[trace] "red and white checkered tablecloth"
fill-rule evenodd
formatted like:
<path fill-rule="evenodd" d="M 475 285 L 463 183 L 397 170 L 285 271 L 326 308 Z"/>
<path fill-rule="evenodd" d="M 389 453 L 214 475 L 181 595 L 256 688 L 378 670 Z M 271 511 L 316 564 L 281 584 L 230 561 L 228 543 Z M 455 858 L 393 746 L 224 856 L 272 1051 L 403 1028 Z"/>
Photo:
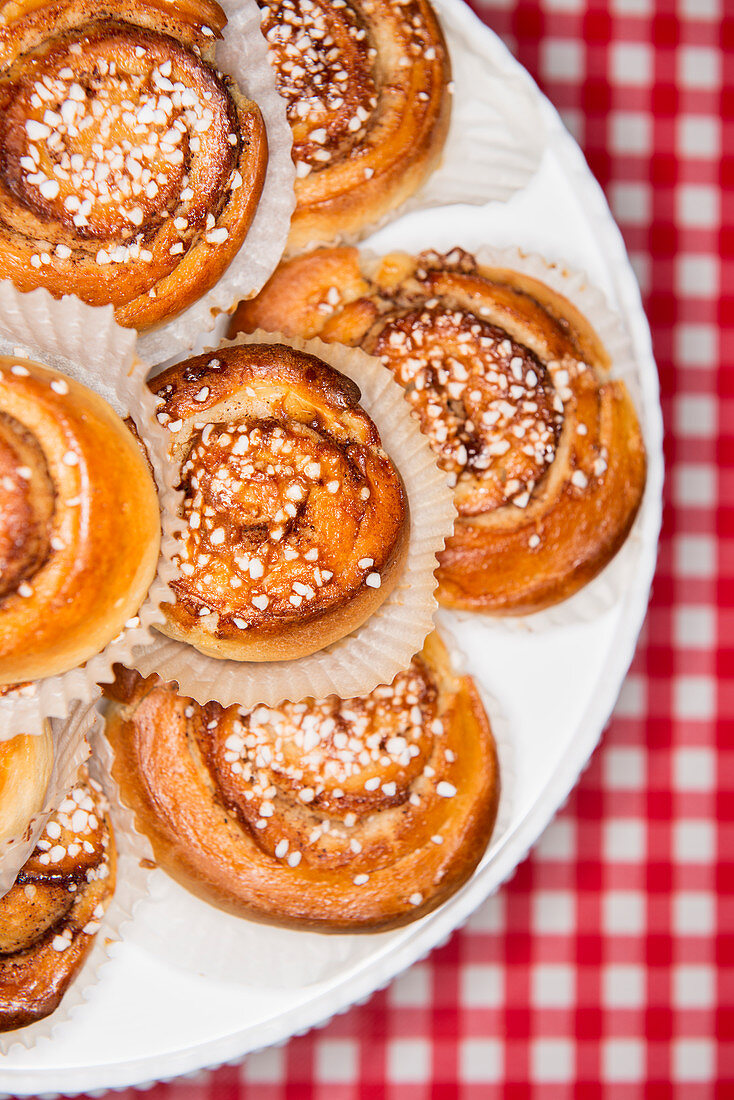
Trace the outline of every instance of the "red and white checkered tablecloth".
<path fill-rule="evenodd" d="M 486 0 L 473 6 L 505 40 L 561 111 L 610 199 L 641 282 L 660 372 L 666 428 L 666 513 L 650 612 L 632 670 L 602 745 L 569 802 L 509 884 L 487 902 L 451 941 L 370 1000 L 322 1029 L 202 1078 L 155 1087 L 150 1100 L 328 1100 L 529 1097 L 539 1100 L 734 1097 L 734 158 L 734 0 Z"/>

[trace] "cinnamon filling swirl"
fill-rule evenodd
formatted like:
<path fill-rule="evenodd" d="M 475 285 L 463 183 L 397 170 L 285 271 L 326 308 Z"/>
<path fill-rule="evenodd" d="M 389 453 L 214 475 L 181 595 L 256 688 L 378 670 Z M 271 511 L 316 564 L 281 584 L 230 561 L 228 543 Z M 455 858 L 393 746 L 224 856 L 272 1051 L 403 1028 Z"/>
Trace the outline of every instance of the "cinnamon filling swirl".
<path fill-rule="evenodd" d="M 218 136 L 236 127 L 236 116 L 222 80 L 194 56 L 160 35 L 102 20 L 86 33 L 82 44 L 63 43 L 50 50 L 48 42 L 27 53 L 7 70 L 0 139 L 0 155 L 5 185 L 36 218 L 55 222 L 66 238 L 103 240 L 117 236 L 130 243 L 125 255 L 95 256 L 99 266 L 140 258 L 145 231 L 140 227 L 167 220 L 182 192 L 192 190 L 186 228 L 176 239 L 185 245 L 205 226 L 207 210 L 217 207 L 236 160 L 236 144 L 219 145 Z M 194 152 L 203 155 L 209 171 L 191 163 Z M 22 230 L 24 218 L 11 218 L 8 224 Z M 196 191 L 190 188 L 192 167 L 195 174 Z"/>
<path fill-rule="evenodd" d="M 286 100 L 288 117 L 293 133 L 293 158 L 300 178 L 347 157 L 363 143 L 378 101 L 377 77 L 375 67 L 377 53 L 358 5 L 321 3 L 316 0 L 261 0 L 263 32 L 267 41 L 280 95 Z"/>
<path fill-rule="evenodd" d="M 15 419 L 0 411 L 0 601 L 11 592 L 19 591 L 22 585 L 27 589 L 38 570 L 42 568 L 51 551 L 51 523 L 54 511 L 55 494 L 54 485 L 41 447 L 28 430 Z"/>
<path fill-rule="evenodd" d="M 114 841 L 107 817 L 107 803 L 97 786 L 84 774 L 50 818 L 34 850 L 10 891 L 0 901 L 0 1032 L 29 1025 L 54 1011 L 88 954 L 114 890 L 116 858 Z"/>
<path fill-rule="evenodd" d="M 440 757 L 443 724 L 437 715 L 438 687 L 429 667 L 416 657 L 407 671 L 398 675 L 392 685 L 376 689 L 370 696 L 346 700 L 333 696 L 320 702 L 283 703 L 276 709 L 261 707 L 236 715 L 226 711 L 218 720 L 197 722 L 196 735 L 202 754 L 226 805 L 251 829 L 256 844 L 266 853 L 292 867 L 354 866 L 356 873 L 373 860 L 376 867 L 389 865 L 391 858 L 375 814 L 403 806 L 408 814 L 420 805 L 420 793 L 435 754 Z"/>
<path fill-rule="evenodd" d="M 158 416 L 172 436 L 171 454 L 182 475 L 184 529 L 177 558 L 181 576 L 172 583 L 178 600 L 167 612 L 167 632 L 211 655 L 241 659 L 285 659 L 307 644 L 309 653 L 340 637 L 361 624 L 396 584 L 407 547 L 407 502 L 400 475 L 382 449 L 375 426 L 358 403 L 360 395 L 356 385 L 321 360 L 282 344 L 224 347 L 171 368 L 153 382 L 164 403 Z"/>
<path fill-rule="evenodd" d="M 460 509 L 463 515 L 477 514 L 510 502 L 524 508 L 533 490 L 553 462 L 563 422 L 563 405 L 547 368 L 530 349 L 511 339 L 505 331 L 462 309 L 426 305 L 422 308 L 388 314 L 376 335 L 364 345 L 387 365 L 404 388 L 415 413 L 452 485 L 471 481 L 471 489 L 461 496 Z"/>
<path fill-rule="evenodd" d="M 341 448 L 327 433 L 303 424 L 287 427 L 275 420 L 248 419 L 238 422 L 211 424 L 193 434 L 188 456 L 182 468 L 187 530 L 179 560 L 187 583 L 176 586 L 185 602 L 187 591 L 199 614 L 215 610 L 240 629 L 284 619 L 302 620 L 364 584 L 378 589 L 390 549 L 370 529 L 372 491 L 364 460 L 357 448 Z"/>
<path fill-rule="evenodd" d="M 155 485 L 143 451 L 131 431 L 104 400 L 73 379 L 30 360 L 0 357 L 0 685 L 5 687 L 64 673 L 98 654 L 138 612 L 156 571 L 160 538 L 160 515 Z"/>
<path fill-rule="evenodd" d="M 453 674 L 449 657 L 437 634 L 430 637 L 423 650 L 394 681 L 363 697 L 344 700 L 337 697 L 244 710 L 212 703 L 201 706 L 177 695 L 155 677 L 146 679 L 118 667 L 116 683 L 105 689 L 111 699 L 106 731 L 115 753 L 113 772 L 141 827 L 151 839 L 160 865 L 208 900 L 236 911 L 288 923 L 357 930 L 404 923 L 434 908 L 469 876 L 483 853 L 494 825 L 499 791 L 496 752 L 488 720 L 471 681 Z"/>
<path fill-rule="evenodd" d="M 280 94 L 285 100 L 293 137 L 297 203 L 289 238 L 289 250 L 296 251 L 312 244 L 360 233 L 411 196 L 436 166 L 448 132 L 450 105 L 450 59 L 438 20 L 427 0 L 408 0 L 397 5 L 386 0 L 258 0 L 262 15 L 262 27 Z"/>
<path fill-rule="evenodd" d="M 264 129 L 257 107 L 242 98 L 232 83 L 201 57 L 208 42 L 199 26 L 169 17 L 153 3 L 142 1 L 117 12 L 115 3 L 97 10 L 85 0 L 59 0 L 23 13 L 0 28 L 0 253 L 7 273 L 21 290 L 44 286 L 57 296 L 71 289 L 93 305 L 114 304 L 120 323 L 146 327 L 178 312 L 212 285 L 242 243 L 257 205 L 264 172 Z"/>

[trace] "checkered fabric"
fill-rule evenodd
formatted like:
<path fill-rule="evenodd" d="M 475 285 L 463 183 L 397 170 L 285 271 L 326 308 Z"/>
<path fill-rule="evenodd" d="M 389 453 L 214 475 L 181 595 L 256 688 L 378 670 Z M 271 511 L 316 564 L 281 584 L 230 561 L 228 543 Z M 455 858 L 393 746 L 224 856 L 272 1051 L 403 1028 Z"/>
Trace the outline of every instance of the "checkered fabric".
<path fill-rule="evenodd" d="M 474 7 L 503 38 L 560 109 L 610 199 L 642 285 L 660 371 L 666 427 L 666 509 L 658 569 L 649 615 L 633 667 L 602 745 L 567 805 L 510 882 L 440 949 L 369 1001 L 320 1030 L 201 1079 L 157 1086 L 150 1100 L 318 1100 L 531 1097 L 539 1100 L 734 1097 L 734 442 L 734 1 L 725 0 L 488 0 Z"/>

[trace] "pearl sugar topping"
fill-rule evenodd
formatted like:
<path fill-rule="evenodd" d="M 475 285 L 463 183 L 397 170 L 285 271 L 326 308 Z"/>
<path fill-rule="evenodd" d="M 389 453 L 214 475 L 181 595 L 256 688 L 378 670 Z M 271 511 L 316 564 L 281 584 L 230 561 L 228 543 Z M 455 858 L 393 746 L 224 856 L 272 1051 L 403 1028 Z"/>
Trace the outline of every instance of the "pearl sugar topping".
<path fill-rule="evenodd" d="M 133 32 L 111 31 L 103 25 L 54 61 L 46 60 L 43 74 L 23 76 L 14 107 L 23 128 L 24 146 L 18 168 L 26 191 L 43 219 L 52 214 L 68 230 L 72 247 L 62 242 L 39 251 L 30 261 L 35 268 L 67 259 L 85 238 L 99 266 L 134 261 L 151 263 L 154 258 L 146 227 L 163 222 L 167 228 L 164 262 L 172 267 L 197 236 L 228 233 L 217 227 L 206 209 L 217 204 L 223 185 L 233 189 L 237 184 L 234 160 L 238 136 L 229 133 L 225 157 L 210 174 L 212 194 L 200 194 L 196 209 L 187 171 L 196 155 L 214 156 L 219 132 L 230 128 L 226 95 L 212 72 L 182 47 L 171 62 L 169 40 L 146 32 L 145 47 L 137 43 Z M 198 77 L 188 70 L 199 65 Z"/>
<path fill-rule="evenodd" d="M 563 420 L 563 404 L 544 365 L 530 352 L 489 322 L 457 308 L 451 309 L 429 299 L 421 308 L 388 315 L 377 340 L 376 351 L 406 389 L 415 415 L 454 486 L 465 477 L 476 479 L 494 506 L 510 501 L 520 507 L 526 506 L 531 492 L 553 460 Z"/>
<path fill-rule="evenodd" d="M 356 537 L 370 506 L 371 491 L 361 472 L 350 464 L 337 444 L 305 427 L 280 425 L 274 420 L 247 420 L 196 426 L 182 470 L 186 531 L 179 550 L 180 568 L 187 594 L 198 601 L 200 617 L 216 611 L 222 616 L 229 616 L 236 630 L 245 630 L 270 615 L 293 616 L 341 597 L 344 588 L 379 587 L 382 581 L 373 558 L 353 555 L 337 569 L 331 535 L 335 523 Z"/>

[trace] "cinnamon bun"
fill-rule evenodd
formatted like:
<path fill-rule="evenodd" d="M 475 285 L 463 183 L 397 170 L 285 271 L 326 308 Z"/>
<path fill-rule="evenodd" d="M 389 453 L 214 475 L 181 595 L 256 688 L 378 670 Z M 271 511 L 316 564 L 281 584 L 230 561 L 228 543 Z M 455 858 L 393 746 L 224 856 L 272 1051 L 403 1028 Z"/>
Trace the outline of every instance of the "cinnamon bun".
<path fill-rule="evenodd" d="M 160 517 L 156 490 L 145 456 L 135 437 L 104 400 L 71 378 L 31 361 L 0 357 L 0 684 L 8 685 L 46 677 L 74 668 L 103 649 L 140 607 L 156 573 L 160 541 Z"/>
<path fill-rule="evenodd" d="M 645 452 L 637 415 L 624 383 L 611 378 L 609 356 L 591 325 L 566 298 L 537 279 L 506 268 L 486 266 L 458 248 L 445 257 L 429 251 L 415 258 L 397 252 L 371 264 L 350 247 L 316 252 L 282 265 L 256 299 L 239 305 L 231 332 L 263 328 L 360 346 L 391 368 L 453 486 L 459 517 L 452 537 L 439 557 L 439 601 L 446 606 L 514 615 L 536 611 L 567 598 L 594 577 L 612 558 L 627 538 L 641 500 L 645 482 Z"/>
<path fill-rule="evenodd" d="M 410 197 L 437 165 L 448 131 L 450 108 L 450 60 L 440 25 L 427 0 L 395 4 L 385 0 L 348 0 L 337 4 L 322 0 L 258 0 L 262 13 L 262 25 L 280 94 L 284 97 L 293 134 L 297 203 L 288 244 L 290 251 L 360 233 Z"/>
<path fill-rule="evenodd" d="M 446 649 L 436 634 L 430 636 L 423 650 L 390 686 L 379 687 L 369 696 L 345 701 L 336 697 L 241 712 L 212 702 L 203 707 L 176 695 L 171 687 L 120 668 L 114 685 L 105 689 L 112 700 L 107 715 L 107 735 L 116 756 L 113 771 L 124 799 L 151 840 L 159 864 L 192 891 L 229 911 L 281 923 L 344 931 L 372 930 L 406 923 L 434 909 L 465 881 L 481 858 L 493 829 L 500 792 L 496 751 L 488 719 L 471 679 L 454 675 Z"/>
<path fill-rule="evenodd" d="M 280 344 L 248 344 L 221 348 L 171 367 L 150 383 L 163 401 L 158 417 L 171 434 L 170 456 L 181 473 L 185 527 L 179 553 L 180 577 L 172 583 L 177 602 L 165 608 L 167 622 L 159 629 L 211 656 L 253 661 L 287 659 L 312 653 L 358 628 L 386 598 L 397 582 L 407 553 L 409 525 L 407 498 L 398 472 L 382 449 L 377 429 L 359 404 L 359 387 L 320 359 Z"/>
<path fill-rule="evenodd" d="M 22 837 L 32 817 L 42 810 L 53 766 L 53 744 L 51 732 L 47 725 L 42 733 L 34 735 L 19 735 L 6 741 L 0 741 L 0 848 L 9 841 Z"/>
<path fill-rule="evenodd" d="M 58 298 L 71 292 L 92 305 L 112 304 L 119 324 L 144 329 L 160 324 L 193 303 L 216 283 L 244 242 L 261 196 L 267 159 L 267 140 L 259 108 L 213 67 L 213 45 L 227 19 L 215 2 L 173 4 L 170 0 L 46 0 L 12 0 L 0 7 L 0 267 L 22 292 L 43 286 Z"/>
<path fill-rule="evenodd" d="M 0 1031 L 11 1031 L 28 1025 L 53 1013 L 87 957 L 114 890 L 116 853 L 105 800 L 82 769 L 78 782 L 50 819 L 31 856 L 22 869 L 13 887 L 0 901 Z"/>

